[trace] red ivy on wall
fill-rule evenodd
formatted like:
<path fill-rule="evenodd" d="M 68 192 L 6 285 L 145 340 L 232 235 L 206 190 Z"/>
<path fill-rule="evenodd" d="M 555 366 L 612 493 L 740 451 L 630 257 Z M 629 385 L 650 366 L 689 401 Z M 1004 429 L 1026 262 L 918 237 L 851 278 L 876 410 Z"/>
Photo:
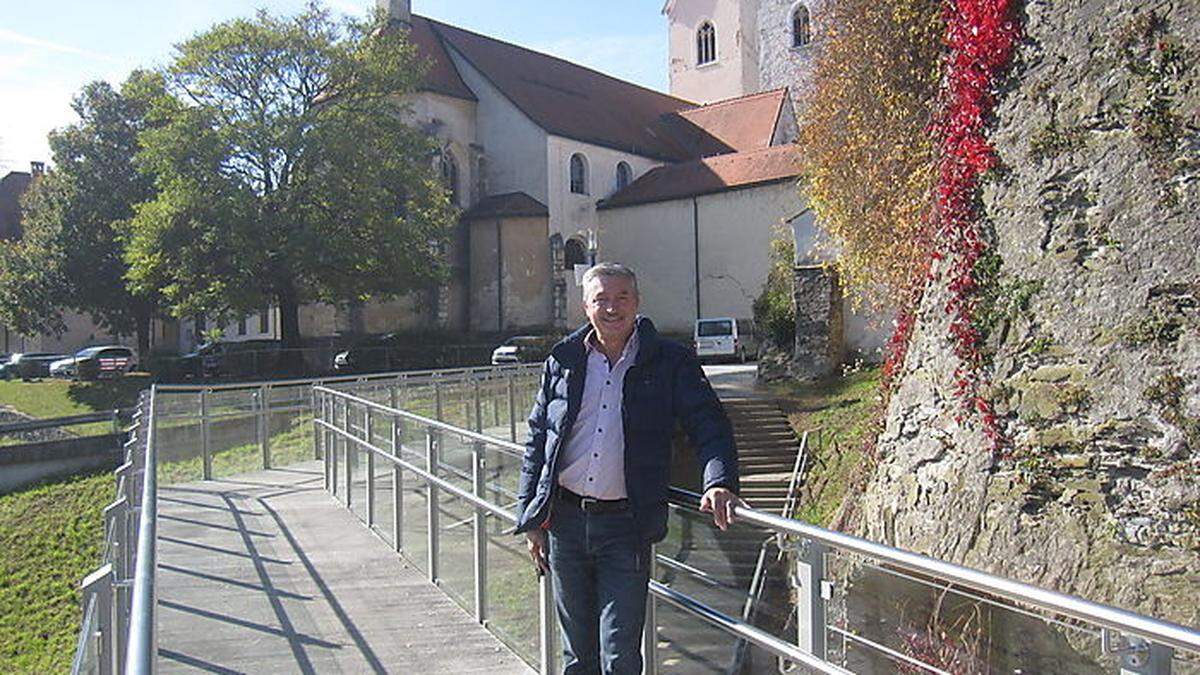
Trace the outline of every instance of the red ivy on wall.
<path fill-rule="evenodd" d="M 951 295 L 944 308 L 951 318 L 950 333 L 960 365 L 955 373 L 957 389 L 968 410 L 978 414 L 986 435 L 998 446 L 1002 440 L 993 407 L 980 393 L 985 378 L 980 351 L 981 336 L 972 321 L 977 305 L 975 267 L 987 247 L 981 227 L 978 196 L 982 175 L 997 164 L 996 154 L 985 134 L 987 119 L 995 106 L 995 84 L 1013 57 L 1019 30 L 1014 18 L 1015 0 L 946 0 L 945 10 L 947 57 L 942 94 L 934 128 L 940 147 L 934 223 L 940 249 L 933 252 L 933 260 L 947 260 L 946 280 Z M 913 304 L 901 312 L 896 331 L 888 346 L 888 359 L 884 369 L 885 382 L 891 381 L 904 361 L 920 297 L 916 293 Z"/>

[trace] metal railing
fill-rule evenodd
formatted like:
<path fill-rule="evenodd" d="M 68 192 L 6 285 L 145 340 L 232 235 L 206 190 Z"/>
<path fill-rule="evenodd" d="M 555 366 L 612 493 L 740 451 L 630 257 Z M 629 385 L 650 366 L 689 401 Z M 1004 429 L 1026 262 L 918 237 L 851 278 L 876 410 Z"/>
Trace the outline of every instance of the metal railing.
<path fill-rule="evenodd" d="M 849 639 L 915 672 L 950 672 L 829 621 L 826 614 L 835 582 L 826 570 L 827 558 L 835 552 L 861 557 L 880 567 L 907 572 L 923 580 L 937 580 L 939 588 L 969 593 L 992 602 L 1003 600 L 1039 613 L 1047 624 L 1077 621 L 1098 626 L 1104 639 L 1104 656 L 1118 656 L 1121 673 L 1170 673 L 1175 649 L 1200 657 L 1200 631 L 876 543 L 743 506 L 735 510 L 741 522 L 769 532 L 794 558 L 788 580 L 795 597 L 795 632 L 789 640 L 654 578 L 651 582 L 644 648 L 647 673 L 657 670 L 656 614 L 662 602 L 788 663 L 823 673 L 853 672 L 829 657 L 828 635 Z M 400 552 L 411 554 L 404 541 L 407 479 L 424 487 L 425 540 L 413 543 L 423 548 L 423 561 L 415 561 L 431 579 L 456 597 L 455 586 L 441 575 L 445 530 L 438 521 L 450 509 L 443 502 L 454 499 L 472 513 L 471 588 L 460 600 L 479 622 L 496 632 L 488 607 L 490 576 L 498 571 L 489 561 L 488 518 L 511 526 L 517 518 L 507 507 L 488 498 L 489 487 L 482 477 L 494 457 L 507 459 L 511 468 L 519 466 L 523 446 L 343 391 L 316 386 L 315 440 L 325 460 L 325 486 L 335 497 L 353 511 L 359 498 L 367 502 L 356 511 L 372 530 L 376 528 L 377 491 L 387 488 L 392 495 L 390 532 L 377 532 Z M 521 654 L 544 673 L 554 672 L 556 635 L 549 577 L 538 578 L 536 658 L 528 648 Z M 722 586 L 711 575 L 661 553 L 661 548 L 655 552 L 656 567 L 692 576 L 707 585 Z M 462 485 L 443 469 L 453 441 L 471 465 L 471 485 Z M 699 495 L 672 488 L 673 509 L 695 509 Z M 380 476 L 377 462 L 392 468 Z"/>
<path fill-rule="evenodd" d="M 549 577 L 532 580 L 527 557 L 499 527 L 516 523 L 511 502 L 523 449 L 517 442 L 517 409 L 525 409 L 538 369 L 505 367 L 194 387 L 160 386 L 143 396 L 131 427 L 125 464 L 117 470 L 118 498 L 105 512 L 105 564 L 84 581 L 84 626 L 73 672 L 152 672 L 155 652 L 154 587 L 155 492 L 159 469 L 182 457 L 165 458 L 174 448 L 168 432 L 190 423 L 203 429 L 205 478 L 225 451 L 213 436 L 225 420 L 251 420 L 223 445 L 249 444 L 264 469 L 272 464 L 271 414 L 286 413 L 313 430 L 303 457 L 324 459 L 324 486 L 372 529 L 542 672 L 553 672 L 557 653 L 557 631 Z M 657 672 L 660 650 L 675 647 L 656 633 L 663 608 L 784 662 L 826 673 L 847 673 L 856 668 L 828 644 L 831 637 L 866 648 L 915 672 L 948 672 L 829 617 L 838 581 L 827 567 L 837 555 L 863 559 L 861 565 L 986 602 L 1008 601 L 1060 629 L 1081 621 L 1098 626 L 1104 655 L 1119 657 L 1121 672 L 1170 673 L 1175 649 L 1193 659 L 1200 654 L 1200 631 L 1039 588 L 752 509 L 738 507 L 739 527 L 754 526 L 758 542 L 767 537 L 792 555 L 786 580 L 795 599 L 792 629 L 758 626 L 741 609 L 748 591 L 691 561 L 665 554 L 667 541 L 656 549 L 644 643 L 647 673 Z M 672 492 L 672 517 L 699 520 L 694 493 Z M 687 588 L 684 581 L 728 596 L 729 603 Z M 514 606 L 508 597 L 525 590 L 527 599 Z"/>

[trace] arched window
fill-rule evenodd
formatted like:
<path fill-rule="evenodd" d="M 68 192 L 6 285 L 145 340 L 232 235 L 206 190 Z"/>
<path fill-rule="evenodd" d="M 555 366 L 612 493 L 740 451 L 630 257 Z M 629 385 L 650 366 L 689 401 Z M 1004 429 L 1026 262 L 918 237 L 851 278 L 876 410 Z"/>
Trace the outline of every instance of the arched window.
<path fill-rule="evenodd" d="M 710 22 L 706 21 L 700 27 L 697 33 L 697 65 L 704 65 L 716 61 L 717 55 L 715 26 Z"/>
<path fill-rule="evenodd" d="M 628 163 L 623 161 L 618 163 L 616 170 L 616 190 L 621 190 L 628 186 L 632 179 L 632 170 Z"/>
<path fill-rule="evenodd" d="M 801 4 L 794 9 L 792 16 L 792 43 L 794 48 L 804 47 L 811 42 L 811 23 L 810 14 L 807 8 Z"/>
<path fill-rule="evenodd" d="M 586 161 L 581 154 L 577 153 L 570 157 L 570 191 L 574 194 L 588 194 L 587 185 L 587 170 Z"/>
<path fill-rule="evenodd" d="M 441 177 L 444 185 L 450 193 L 451 202 L 456 205 L 460 205 L 459 194 L 459 175 L 457 163 L 453 155 L 449 149 L 444 149 L 441 154 L 440 162 L 441 166 Z"/>
<path fill-rule="evenodd" d="M 583 265 L 587 264 L 587 257 L 585 245 L 579 238 L 571 238 L 565 242 L 564 261 L 564 269 L 568 271 L 573 270 L 575 265 Z"/>

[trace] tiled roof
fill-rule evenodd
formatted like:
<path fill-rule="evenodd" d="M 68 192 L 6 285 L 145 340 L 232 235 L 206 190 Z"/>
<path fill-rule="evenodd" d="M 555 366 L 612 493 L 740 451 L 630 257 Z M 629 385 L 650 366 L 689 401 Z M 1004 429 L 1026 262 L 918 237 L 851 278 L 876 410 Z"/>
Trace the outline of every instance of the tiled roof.
<path fill-rule="evenodd" d="M 526 217 L 547 217 L 549 214 L 548 207 L 524 192 L 513 192 L 504 194 L 487 196 L 462 215 L 462 220 L 477 220 L 501 218 Z"/>
<path fill-rule="evenodd" d="M 799 146 L 789 144 L 762 149 L 710 157 L 681 164 L 663 166 L 653 169 L 613 196 L 599 203 L 598 209 L 609 209 L 691 197 L 793 179 L 801 174 L 801 159 Z"/>
<path fill-rule="evenodd" d="M 413 15 L 410 34 L 410 39 L 415 46 L 420 57 L 425 58 L 429 69 L 425 76 L 422 89 L 456 98 L 472 101 L 477 100 L 474 94 L 464 82 L 439 37 L 433 32 L 429 19 Z"/>
<path fill-rule="evenodd" d="M 0 239 L 12 239 L 20 237 L 22 231 L 20 225 L 20 197 L 28 188 L 32 181 L 32 174 L 25 172 L 14 172 L 9 173 L 0 180 Z"/>
<path fill-rule="evenodd" d="M 702 129 L 722 144 L 738 152 L 770 147 L 776 127 L 787 99 L 787 88 L 774 90 L 713 103 L 697 108 L 679 111 L 678 116 Z"/>
<path fill-rule="evenodd" d="M 435 21 L 424 19 L 446 43 L 465 58 L 514 104 L 538 125 L 552 134 L 657 159 L 679 161 L 693 158 L 697 155 L 681 145 L 663 125 L 663 116 L 696 106 L 692 103 L 623 81 L 566 61 Z"/>

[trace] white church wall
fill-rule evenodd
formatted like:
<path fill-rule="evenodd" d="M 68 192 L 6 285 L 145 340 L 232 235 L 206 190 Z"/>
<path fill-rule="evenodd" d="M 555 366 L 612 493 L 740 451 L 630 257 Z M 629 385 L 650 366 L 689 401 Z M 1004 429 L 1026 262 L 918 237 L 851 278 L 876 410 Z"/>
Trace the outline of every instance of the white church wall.
<path fill-rule="evenodd" d="M 415 125 L 430 132 L 451 148 L 458 169 L 460 204 L 464 209 L 471 205 L 472 186 L 475 185 L 474 167 L 471 154 L 471 146 L 477 143 L 476 131 L 477 125 L 477 103 L 430 92 L 420 92 L 409 97 L 408 102 L 412 121 Z"/>
<path fill-rule="evenodd" d="M 757 9 L 754 3 L 725 0 L 677 0 L 668 4 L 670 90 L 672 95 L 699 103 L 707 103 L 759 91 L 757 29 Z M 702 65 L 697 65 L 697 31 L 705 21 L 710 21 L 716 30 L 717 56 L 715 61 Z"/>
<path fill-rule="evenodd" d="M 543 203 L 547 203 L 547 133 L 525 115 L 465 59 L 451 48 L 447 48 L 464 81 L 478 99 L 476 114 L 476 142 L 480 144 L 487 159 L 487 180 L 488 194 L 502 194 L 512 192 L 524 192 Z"/>
<path fill-rule="evenodd" d="M 562 137 L 550 135 L 547 144 L 548 186 L 549 234 L 561 234 L 564 241 L 577 236 L 586 243 L 588 230 L 602 234 L 597 214 L 596 202 L 612 195 L 616 190 L 616 170 L 620 162 L 626 162 L 631 168 L 631 182 L 663 162 L 626 152 Z M 577 153 L 584 157 L 587 170 L 587 194 L 573 194 L 570 189 L 570 158 Z M 567 286 L 567 309 L 568 325 L 581 324 L 585 317 L 581 308 L 582 296 L 581 289 L 569 278 Z"/>

